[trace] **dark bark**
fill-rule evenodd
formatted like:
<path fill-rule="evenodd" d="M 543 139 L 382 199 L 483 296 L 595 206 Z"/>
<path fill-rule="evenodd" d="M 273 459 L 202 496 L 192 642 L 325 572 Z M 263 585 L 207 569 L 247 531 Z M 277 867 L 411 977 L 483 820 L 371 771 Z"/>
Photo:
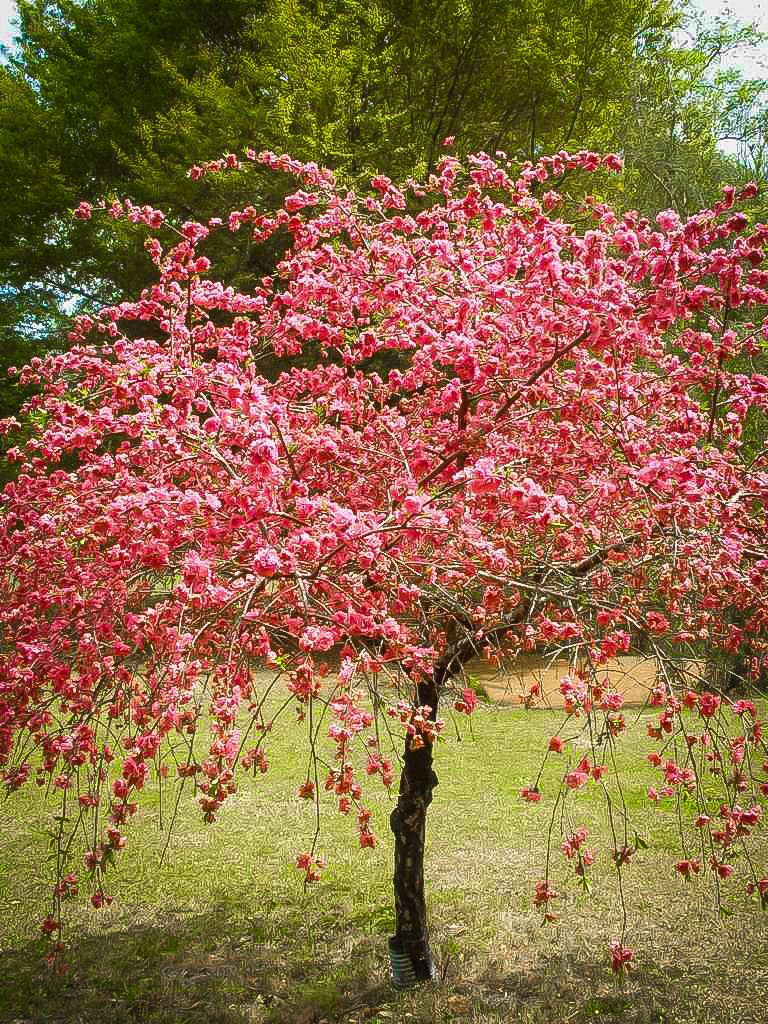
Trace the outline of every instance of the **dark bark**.
<path fill-rule="evenodd" d="M 410 957 L 416 981 L 426 981 L 433 977 L 424 888 L 424 863 L 426 816 L 438 780 L 433 768 L 432 746 L 428 744 L 415 748 L 406 736 L 404 760 L 398 801 L 390 817 L 390 825 L 395 840 L 394 881 L 396 945 Z M 430 706 L 430 719 L 436 719 L 440 695 L 447 681 L 476 655 L 475 628 L 469 618 L 461 622 L 450 616 L 446 623 L 447 648 L 436 665 L 432 678 L 420 681 L 416 688 L 417 706 Z M 522 614 L 519 609 L 514 617 L 518 621 Z"/>
<path fill-rule="evenodd" d="M 389 819 L 395 842 L 394 867 L 394 886 L 396 931 L 395 940 L 400 949 L 410 957 L 416 981 L 428 980 L 433 976 L 424 890 L 424 863 L 426 816 L 438 780 L 433 768 L 432 748 L 430 744 L 415 748 L 406 736 L 404 760 L 398 801 Z M 474 629 L 470 619 L 460 623 L 449 616 L 446 626 L 448 645 L 442 658 L 438 661 L 431 679 L 421 680 L 416 687 L 417 706 L 430 706 L 430 719 L 435 720 L 441 693 L 445 683 L 475 655 Z"/>
<path fill-rule="evenodd" d="M 431 978 L 431 963 L 424 888 L 424 860 L 426 815 L 438 779 L 432 768 L 432 747 L 428 744 L 415 750 L 407 736 L 398 802 L 390 817 L 390 825 L 395 839 L 394 862 L 394 888 L 396 931 L 395 939 L 400 949 L 410 957 L 417 982 Z M 432 709 L 432 718 L 437 713 L 438 689 L 435 679 L 418 686 L 418 704 L 428 704 Z"/>

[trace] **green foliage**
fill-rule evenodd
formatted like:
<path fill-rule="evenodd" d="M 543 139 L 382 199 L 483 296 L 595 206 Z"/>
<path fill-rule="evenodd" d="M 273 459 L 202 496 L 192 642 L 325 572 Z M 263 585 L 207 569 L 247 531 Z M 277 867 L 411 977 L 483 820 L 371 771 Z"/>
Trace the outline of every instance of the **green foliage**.
<path fill-rule="evenodd" d="M 685 217 L 713 203 L 724 183 L 736 183 L 755 177 L 755 167 L 744 166 L 736 157 L 727 155 L 738 141 L 756 143 L 761 131 L 753 109 L 766 90 L 766 82 L 745 82 L 737 71 L 717 71 L 720 61 L 759 38 L 752 30 L 720 20 L 707 29 L 689 17 L 684 23 L 688 40 L 682 45 L 683 33 L 676 19 L 661 19 L 644 34 L 629 71 L 629 89 L 626 116 L 611 126 L 616 148 L 623 153 L 627 169 L 622 181 L 607 184 L 612 200 L 622 207 L 633 206 L 648 214 L 670 207 Z"/>

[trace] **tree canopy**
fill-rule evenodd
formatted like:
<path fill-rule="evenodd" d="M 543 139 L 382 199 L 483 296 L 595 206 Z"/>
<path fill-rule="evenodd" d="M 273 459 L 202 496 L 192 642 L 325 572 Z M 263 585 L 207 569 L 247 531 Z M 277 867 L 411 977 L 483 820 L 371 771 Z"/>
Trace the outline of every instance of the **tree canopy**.
<path fill-rule="evenodd" d="M 247 206 L 204 220 L 177 220 L 152 207 L 80 205 L 78 220 L 120 220 L 150 231 L 149 252 L 159 277 L 139 296 L 77 319 L 69 351 L 33 361 L 24 378 L 39 384 L 33 437 L 9 455 L 21 466 L 17 482 L 7 485 L 0 536 L 0 761 L 7 790 L 36 779 L 76 804 L 71 842 L 90 836 L 84 854 L 94 905 L 103 903 L 109 864 L 123 846 L 152 766 L 195 781 L 201 812 L 211 822 L 251 769 L 263 768 L 277 720 L 266 720 L 251 669 L 259 663 L 279 669 L 316 771 L 296 779 L 299 795 L 317 800 L 323 788 L 343 815 L 353 811 L 360 847 L 376 844 L 363 796 L 366 775 L 392 785 L 397 758 L 371 730 L 382 713 L 403 731 L 399 793 L 391 821 L 395 842 L 396 946 L 421 979 L 432 973 L 423 884 L 424 829 L 434 788 L 433 745 L 442 728 L 440 704 L 470 715 L 477 703 L 462 674 L 473 658 L 495 661 L 535 648 L 572 659 L 560 685 L 569 721 L 584 723 L 588 752 L 567 749 L 557 736 L 543 756 L 561 757 L 556 798 L 578 814 L 578 792 L 597 786 L 622 808 L 624 842 L 595 836 L 622 871 L 637 850 L 610 752 L 630 727 L 603 673 L 609 659 L 640 644 L 658 660 L 659 676 L 650 696 L 648 801 L 678 800 L 683 855 L 669 866 L 686 878 L 704 869 L 724 901 L 734 873 L 768 906 L 768 873 L 757 831 L 768 794 L 768 759 L 759 702 L 724 695 L 692 673 L 691 662 L 721 650 L 741 652 L 752 683 L 765 672 L 768 623 L 768 469 L 765 451 L 745 457 L 740 437 L 751 409 L 767 410 L 768 378 L 750 368 L 732 373 L 728 359 L 752 359 L 766 344 L 758 316 L 768 300 L 767 226 L 748 224 L 756 187 L 728 188 L 715 206 L 684 219 L 667 209 L 653 222 L 591 199 L 572 209 L 556 186 L 567 174 L 617 171 L 620 160 L 584 151 L 522 164 L 443 156 L 428 182 L 400 187 L 378 174 L 367 192 L 351 192 L 314 164 L 250 151 L 248 162 L 295 177 L 281 208 L 267 215 Z M 264 245 L 280 230 L 292 239 L 285 258 L 246 293 L 218 281 L 210 254 L 248 238 Z M 59 959 L 62 901 L 77 886 L 77 872 L 57 881 L 43 927 Z M 563 835 L 563 850 L 583 880 L 590 864 L 580 831 Z M 545 872 L 532 900 L 551 919 L 557 894 Z M 203 182 L 239 171 L 231 155 L 194 173 Z M 272 382 L 259 370 L 267 353 L 277 353 L 289 366 Z M 612 940 L 613 967 L 620 973 L 633 956 L 621 934 Z M 319 874 L 315 850 L 301 850 L 296 863 L 309 882 Z M 386 374 L 372 368 L 378 353 L 395 351 L 400 362 Z M 321 352 L 307 367 L 298 358 L 308 344 Z M 319 773 L 321 731 L 332 750 Z M 536 778 L 520 798 L 542 800 Z"/>

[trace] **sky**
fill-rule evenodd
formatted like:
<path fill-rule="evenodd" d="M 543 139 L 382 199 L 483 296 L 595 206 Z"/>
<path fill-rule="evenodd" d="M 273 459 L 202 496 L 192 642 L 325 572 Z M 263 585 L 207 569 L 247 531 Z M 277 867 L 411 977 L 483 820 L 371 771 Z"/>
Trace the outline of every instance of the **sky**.
<path fill-rule="evenodd" d="M 16 10 L 16 4 L 11 0 L 0 0 L 0 43 L 8 44 L 11 40 L 12 32 L 10 21 L 14 15 Z"/>
<path fill-rule="evenodd" d="M 729 0 L 725 3 L 714 0 L 696 0 L 693 6 L 707 16 L 714 17 L 728 13 L 736 20 L 744 24 L 755 24 L 758 30 L 768 34 L 768 0 Z M 738 59 L 727 64 L 734 66 L 741 67 L 746 77 L 761 78 L 768 77 L 768 42 L 757 50 L 740 54 Z"/>

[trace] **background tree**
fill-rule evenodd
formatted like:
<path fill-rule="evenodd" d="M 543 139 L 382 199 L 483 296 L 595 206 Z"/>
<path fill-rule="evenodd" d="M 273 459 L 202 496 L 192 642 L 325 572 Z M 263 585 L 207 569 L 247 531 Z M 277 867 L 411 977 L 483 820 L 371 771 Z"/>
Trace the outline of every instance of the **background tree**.
<path fill-rule="evenodd" d="M 684 221 L 668 210 L 653 223 L 591 201 L 559 217 L 567 202 L 553 188 L 565 174 L 619 167 L 618 159 L 582 152 L 512 168 L 482 157 L 440 160 L 431 183 L 411 186 L 423 209 L 411 217 L 404 192 L 379 175 L 372 194 L 352 194 L 315 166 L 265 153 L 263 164 L 298 175 L 301 186 L 273 216 L 240 209 L 211 222 L 167 222 L 152 208 L 138 216 L 163 234 L 149 243 L 161 277 L 138 298 L 78 320 L 70 349 L 26 371 L 43 387 L 34 436 L 11 456 L 21 464 L 18 481 L 7 486 L 0 542 L 0 757 L 5 787 L 16 790 L 34 778 L 77 805 L 63 846 L 82 841 L 96 907 L 104 901 L 107 868 L 122 847 L 151 767 L 195 780 L 204 820 L 211 821 L 237 788 L 236 770 L 263 767 L 277 720 L 267 717 L 251 671 L 257 663 L 280 668 L 298 727 L 306 729 L 309 772 L 297 780 L 299 795 L 316 800 L 325 789 L 343 815 L 354 811 L 360 847 L 376 844 L 360 780 L 367 774 L 391 786 L 395 768 L 383 745 L 390 719 L 404 732 L 398 800 L 392 814 L 396 932 L 390 944 L 405 981 L 431 976 L 423 875 L 426 818 L 437 781 L 432 767 L 441 701 L 469 715 L 477 702 L 461 675 L 472 659 L 498 660 L 534 648 L 571 657 L 572 670 L 560 683 L 569 722 L 584 722 L 585 754 L 552 737 L 546 757 L 563 755 L 551 823 L 566 828 L 562 849 L 584 887 L 593 854 L 583 828 L 569 834 L 576 793 L 597 786 L 613 803 L 611 834 L 601 838 L 620 875 L 639 847 L 610 755 L 628 725 L 601 669 L 639 636 L 660 662 L 648 733 L 655 786 L 649 799 L 678 798 L 684 856 L 669 868 L 686 877 L 705 869 L 723 900 L 725 883 L 738 867 L 764 907 L 768 902 L 765 850 L 754 842 L 768 792 L 768 752 L 756 703 L 703 690 L 689 663 L 703 648 L 746 652 L 753 678 L 765 667 L 768 597 L 766 454 L 744 460 L 740 438 L 750 407 L 768 407 L 768 377 L 728 371 L 725 358 L 754 353 L 766 340 L 759 326 L 730 320 L 730 309 L 766 305 L 768 273 L 761 269 L 768 229 L 751 230 L 741 209 L 757 191 L 729 189 L 715 208 Z M 287 229 L 292 252 L 247 294 L 213 278 L 207 252 L 236 237 L 227 226 L 262 242 Z M 58 879 L 42 931 L 53 937 L 56 962 L 63 901 L 79 883 L 75 872 Z M 258 369 L 265 348 L 295 363 L 271 383 Z M 532 901 L 550 921 L 557 894 L 545 872 Z M 381 350 L 401 351 L 404 363 L 384 377 L 369 366 Z M 620 934 L 611 945 L 614 970 L 621 974 L 633 955 Z M 314 848 L 296 859 L 309 883 L 320 870 Z M 306 367 L 297 360 L 306 344 L 320 345 L 323 358 Z M 533 778 L 520 797 L 538 803 L 540 782 Z"/>
<path fill-rule="evenodd" d="M 766 82 L 745 80 L 739 71 L 722 71 L 720 62 L 754 44 L 760 37 L 752 29 L 721 20 L 706 28 L 694 19 L 686 22 L 687 34 L 672 20 L 655 25 L 643 34 L 632 63 L 625 115 L 608 124 L 606 146 L 620 150 L 625 160 L 625 175 L 608 186 L 612 195 L 621 205 L 633 205 L 649 216 L 665 205 L 687 215 L 715 202 L 724 183 L 763 179 L 758 152 L 763 129 L 756 109 L 765 93 Z M 757 159 L 744 160 L 751 146 Z M 741 158 L 735 155 L 736 145 L 741 146 Z"/>

